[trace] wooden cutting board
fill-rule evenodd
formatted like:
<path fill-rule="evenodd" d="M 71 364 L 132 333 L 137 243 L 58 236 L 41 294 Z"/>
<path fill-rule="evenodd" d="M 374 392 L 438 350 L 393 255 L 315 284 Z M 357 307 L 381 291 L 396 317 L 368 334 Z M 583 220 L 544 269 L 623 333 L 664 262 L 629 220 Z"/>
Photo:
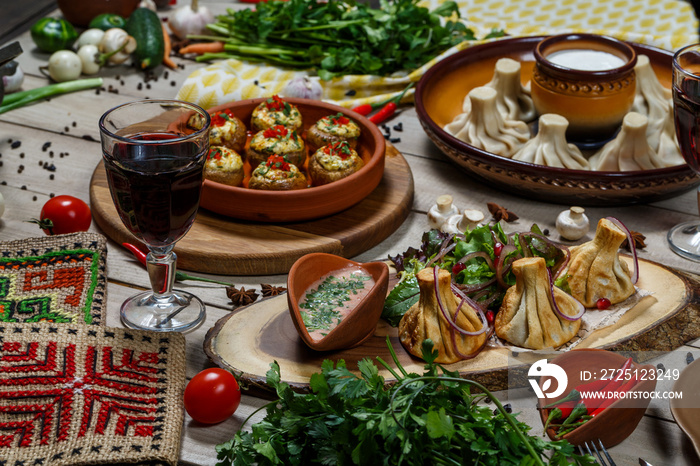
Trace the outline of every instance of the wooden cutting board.
<path fill-rule="evenodd" d="M 413 176 L 406 160 L 391 144 L 387 143 L 384 175 L 378 187 L 364 200 L 352 207 L 335 215 L 312 221 L 277 225 L 241 221 L 200 209 L 192 228 L 175 246 L 179 269 L 208 273 L 228 275 L 255 275 L 286 274 L 297 259 L 307 253 L 324 252 L 350 258 L 370 249 L 396 231 L 409 214 L 413 202 L 414 190 Z M 104 168 L 101 162 L 94 171 L 90 186 L 91 207 L 95 221 L 107 236 L 119 243 L 138 241 L 123 225 L 112 202 Z"/>
<path fill-rule="evenodd" d="M 364 358 L 375 360 L 380 357 L 394 367 L 386 340 L 387 335 L 399 361 L 407 371 L 422 374 L 424 363 L 407 352 L 400 343 L 397 329 L 380 320 L 374 335 L 360 346 L 342 351 L 320 353 L 307 348 L 297 333 L 288 311 L 287 294 L 282 294 L 239 309 L 221 319 L 208 331 L 204 344 L 205 351 L 214 363 L 239 375 L 257 395 L 266 396 L 269 389 L 264 381 L 271 362 L 279 362 L 282 380 L 290 384 L 295 390 L 307 391 L 310 376 L 319 370 L 324 359 L 338 360 L 343 359 L 349 369 L 357 373 L 357 362 Z M 653 293 L 643 298 L 614 324 L 594 331 L 585 336 L 577 348 L 599 348 L 617 351 L 670 351 L 693 339 L 700 337 L 700 276 L 684 273 L 651 261 L 640 260 L 640 277 L 637 287 Z M 527 368 L 545 355 L 525 350 L 518 352 L 516 360 L 508 348 L 488 346 L 476 358 L 446 365 L 447 368 L 482 384 L 491 390 L 501 390 L 514 386 L 527 386 Z M 396 379 L 380 365 L 378 370 L 389 384 Z"/>

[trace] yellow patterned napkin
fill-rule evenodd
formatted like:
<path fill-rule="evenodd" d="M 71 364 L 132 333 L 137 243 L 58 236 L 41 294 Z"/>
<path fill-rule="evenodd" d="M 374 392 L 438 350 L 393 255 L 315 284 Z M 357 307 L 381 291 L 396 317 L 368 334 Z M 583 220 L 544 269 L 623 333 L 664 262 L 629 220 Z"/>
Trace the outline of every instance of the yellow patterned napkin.
<path fill-rule="evenodd" d="M 520 1 L 500 0 L 457 0 L 462 17 L 478 37 L 484 37 L 493 28 L 501 28 L 511 36 L 549 35 L 567 32 L 585 32 L 610 35 L 620 39 L 642 43 L 670 50 L 698 41 L 698 22 L 690 4 L 682 0 L 594 0 L 588 3 L 577 0 L 524 0 Z M 286 70 L 278 67 L 252 64 L 229 58 L 194 71 L 186 80 L 177 95 L 178 99 L 194 102 L 206 108 L 232 101 L 282 94 L 282 89 L 292 78 L 310 75 L 310 72 Z M 346 76 L 329 81 L 320 81 L 324 89 L 322 99 L 350 108 L 360 104 L 380 102 L 397 95 L 411 82 L 417 82 L 426 70 L 436 62 L 458 51 L 483 42 L 470 40 L 453 47 L 422 67 L 406 75 L 389 77 L 363 75 Z M 426 0 L 421 4 L 433 10 L 441 0 Z M 404 102 L 413 101 L 413 89 L 404 96 Z"/>

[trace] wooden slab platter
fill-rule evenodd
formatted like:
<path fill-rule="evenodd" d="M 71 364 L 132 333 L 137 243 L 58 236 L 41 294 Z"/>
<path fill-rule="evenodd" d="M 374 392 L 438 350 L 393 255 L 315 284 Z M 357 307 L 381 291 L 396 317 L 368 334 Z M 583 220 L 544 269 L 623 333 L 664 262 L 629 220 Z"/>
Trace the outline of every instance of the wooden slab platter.
<path fill-rule="evenodd" d="M 208 331 L 204 344 L 204 350 L 214 363 L 238 374 L 254 393 L 265 395 L 269 390 L 265 382 L 265 376 L 271 362 L 278 361 L 282 379 L 296 390 L 307 391 L 310 376 L 319 370 L 324 359 L 345 360 L 349 369 L 357 372 L 357 362 L 364 358 L 374 359 L 378 356 L 393 365 L 386 341 L 387 335 L 400 363 L 410 372 L 423 373 L 423 361 L 411 356 L 400 344 L 397 330 L 381 320 L 373 337 L 358 347 L 337 352 L 317 353 L 308 348 L 297 334 L 288 311 L 286 293 L 239 309 L 221 319 Z M 639 260 L 640 276 L 637 286 L 652 293 L 642 299 L 613 325 L 593 331 L 583 339 L 577 348 L 600 348 L 618 351 L 670 351 L 700 336 L 700 276 L 686 273 L 646 260 Z M 488 347 L 475 358 L 445 366 L 481 383 L 491 390 L 503 390 L 515 382 L 513 377 L 526 377 L 526 371 L 522 370 L 543 357 L 541 353 L 525 350 L 517 354 L 520 370 L 514 362 L 513 355 L 506 347 Z M 389 372 L 380 367 L 380 372 L 388 383 L 395 381 Z"/>
<path fill-rule="evenodd" d="M 337 214 L 315 220 L 296 223 L 272 224 L 249 222 L 226 217 L 200 208 L 193 227 L 175 246 L 179 268 L 198 272 L 229 275 L 262 275 L 287 273 L 293 264 L 299 257 L 312 252 L 324 252 L 350 258 L 368 250 L 396 231 L 409 214 L 413 200 L 414 190 L 413 176 L 406 160 L 391 144 L 387 143 L 386 147 L 384 175 L 378 187 L 359 203 Z M 101 162 L 94 171 L 90 186 L 90 200 L 94 219 L 105 234 L 118 243 L 138 241 L 123 225 L 112 202 L 104 168 Z"/>

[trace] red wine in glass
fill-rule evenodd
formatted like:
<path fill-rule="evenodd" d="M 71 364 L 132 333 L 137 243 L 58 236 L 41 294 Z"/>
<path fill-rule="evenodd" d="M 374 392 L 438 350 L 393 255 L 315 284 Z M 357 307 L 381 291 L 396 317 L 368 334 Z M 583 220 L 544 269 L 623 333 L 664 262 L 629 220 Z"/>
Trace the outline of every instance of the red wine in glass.
<path fill-rule="evenodd" d="M 676 133 L 681 152 L 685 160 L 692 170 L 700 175 L 700 147 L 699 143 L 700 135 L 700 44 L 695 44 L 682 48 L 676 52 L 673 59 L 673 98 Z M 670 248 L 676 253 L 688 259 L 695 261 L 700 261 L 700 223 L 697 219 L 676 225 L 668 232 L 667 237 Z M 698 194 L 698 202 L 700 205 L 700 188 Z"/>
<path fill-rule="evenodd" d="M 150 251 L 147 257 L 147 267 L 152 290 L 137 295 L 126 300 L 121 307 L 121 319 L 126 327 L 158 331 L 185 331 L 195 327 L 204 319 L 205 307 L 200 299 L 188 292 L 173 289 L 177 259 L 173 251 L 175 243 L 185 235 L 193 224 L 198 209 L 203 181 L 203 171 L 209 146 L 209 132 L 210 118 L 207 112 L 194 104 L 172 100 L 145 100 L 125 104 L 111 109 L 102 116 L 99 123 L 104 165 L 111 194 L 118 215 L 127 230 L 146 244 Z M 188 124 L 194 118 L 198 124 Z"/>

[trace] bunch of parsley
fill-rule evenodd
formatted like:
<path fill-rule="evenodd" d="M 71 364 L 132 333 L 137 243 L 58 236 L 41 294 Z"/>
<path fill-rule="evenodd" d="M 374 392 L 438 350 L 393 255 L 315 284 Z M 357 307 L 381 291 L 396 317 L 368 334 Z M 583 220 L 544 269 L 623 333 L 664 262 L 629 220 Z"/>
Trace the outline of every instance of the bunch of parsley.
<path fill-rule="evenodd" d="M 389 75 L 395 72 L 416 69 L 444 51 L 463 41 L 476 39 L 474 32 L 461 21 L 457 3 L 448 0 L 432 11 L 418 5 L 419 0 L 380 0 L 380 10 L 354 0 L 273 0 L 256 4 L 256 8 L 237 11 L 230 10 L 207 27 L 218 36 L 192 36 L 192 38 L 222 40 L 225 44 L 225 53 L 200 55 L 200 61 L 231 57 L 251 61 L 262 61 L 285 66 L 301 68 L 315 68 L 322 79 L 327 80 L 340 75 L 354 74 Z M 494 31 L 486 37 L 501 37 L 503 31 Z"/>
<path fill-rule="evenodd" d="M 424 374 L 407 373 L 392 352 L 397 372 L 377 357 L 398 381 L 388 389 L 375 364 L 368 359 L 358 362 L 361 377 L 349 371 L 342 360 L 335 364 L 328 359 L 323 362 L 321 371 L 310 378 L 311 394 L 294 393 L 289 385 L 280 381 L 279 366 L 274 362 L 267 374 L 267 383 L 276 390 L 279 399 L 266 406 L 267 414 L 262 421 L 252 426 L 252 432 L 240 431 L 228 442 L 217 446 L 219 465 L 305 465 L 310 464 L 459 465 L 463 464 L 528 466 L 533 465 L 568 465 L 571 458 L 578 465 L 596 464 L 592 457 L 575 455 L 573 446 L 564 440 L 550 441 L 528 435 L 529 427 L 507 412 L 494 396 L 478 383 L 459 378 L 459 374 L 434 363 L 437 353 L 429 339 L 423 344 L 423 357 L 427 362 Z M 487 396 L 498 408 L 494 411 L 478 402 Z M 471 395 L 470 385 L 483 391 L 484 395 Z"/>

